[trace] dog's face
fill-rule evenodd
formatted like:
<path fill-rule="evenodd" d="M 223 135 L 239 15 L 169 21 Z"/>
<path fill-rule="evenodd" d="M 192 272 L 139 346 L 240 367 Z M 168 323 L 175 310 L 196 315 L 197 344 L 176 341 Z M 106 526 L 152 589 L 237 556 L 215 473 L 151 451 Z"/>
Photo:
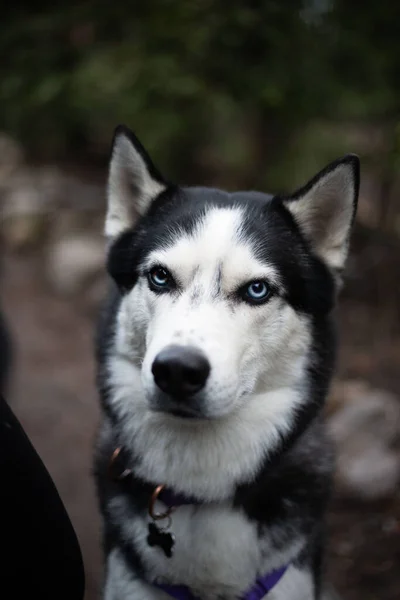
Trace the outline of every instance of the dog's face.
<path fill-rule="evenodd" d="M 358 190 L 358 159 L 352 155 L 332 164 L 293 196 L 279 198 L 252 192 L 229 193 L 207 188 L 180 188 L 167 184 L 156 170 L 140 144 L 128 130 L 119 127 L 115 137 L 110 168 L 106 233 L 110 241 L 109 270 L 122 292 L 116 324 L 114 350 L 132 369 L 132 393 L 139 391 L 148 411 L 197 420 L 219 418 L 245 410 L 248 398 L 276 391 L 307 386 L 307 366 L 312 360 L 314 322 L 329 315 L 334 302 L 336 284 L 346 259 L 350 229 L 355 212 Z M 283 394 L 264 407 L 270 418 L 285 419 L 294 396 Z"/>

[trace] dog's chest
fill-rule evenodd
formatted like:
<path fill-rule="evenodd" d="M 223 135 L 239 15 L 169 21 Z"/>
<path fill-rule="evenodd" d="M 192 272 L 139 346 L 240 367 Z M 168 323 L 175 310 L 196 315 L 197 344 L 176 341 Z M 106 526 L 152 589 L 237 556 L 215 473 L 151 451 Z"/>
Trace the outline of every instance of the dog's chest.
<path fill-rule="evenodd" d="M 145 566 L 146 575 L 149 580 L 188 585 L 193 589 L 203 590 L 210 588 L 219 593 L 228 595 L 236 590 L 246 588 L 254 582 L 262 560 L 262 547 L 258 538 L 256 524 L 251 522 L 242 511 L 233 509 L 229 506 L 207 507 L 181 506 L 173 514 L 170 529 L 175 538 L 172 558 L 167 558 L 160 547 L 150 547 L 147 542 L 148 520 L 138 518 L 136 521 L 133 541 Z"/>
<path fill-rule="evenodd" d="M 215 506 L 181 506 L 173 513 L 170 530 L 175 539 L 172 558 L 168 558 L 161 547 L 149 546 L 147 539 L 150 519 L 138 515 L 126 521 L 125 535 L 130 537 L 144 567 L 146 580 L 152 582 L 187 585 L 202 598 L 209 600 L 216 598 L 238 598 L 244 590 L 250 589 L 260 574 L 264 574 L 284 564 L 288 555 L 294 551 L 294 547 L 282 549 L 274 548 L 266 534 L 259 537 L 257 523 L 250 521 L 243 511 L 227 504 Z M 157 526 L 161 528 L 166 523 L 162 520 Z"/>

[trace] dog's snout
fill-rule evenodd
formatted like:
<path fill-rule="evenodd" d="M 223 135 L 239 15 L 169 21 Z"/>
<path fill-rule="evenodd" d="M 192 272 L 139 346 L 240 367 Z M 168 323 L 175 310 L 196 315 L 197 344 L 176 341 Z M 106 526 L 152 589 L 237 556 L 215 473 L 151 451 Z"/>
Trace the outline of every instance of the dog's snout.
<path fill-rule="evenodd" d="M 166 393 L 181 399 L 193 395 L 204 387 L 210 372 L 210 365 L 207 359 L 201 351 L 193 347 L 187 346 L 171 345 L 162 350 L 156 357 L 152 366 L 152 371 L 155 382 L 160 389 Z"/>

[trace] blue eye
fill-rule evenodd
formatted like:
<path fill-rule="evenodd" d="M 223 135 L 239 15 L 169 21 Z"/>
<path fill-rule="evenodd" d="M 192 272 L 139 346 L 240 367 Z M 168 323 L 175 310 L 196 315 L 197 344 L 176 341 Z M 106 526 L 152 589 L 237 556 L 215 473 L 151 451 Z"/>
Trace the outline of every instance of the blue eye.
<path fill-rule="evenodd" d="M 151 287 L 159 290 L 164 289 L 169 287 L 173 281 L 172 277 L 167 270 L 162 267 L 153 267 L 148 274 L 149 284 L 150 282 Z"/>
<path fill-rule="evenodd" d="M 264 281 L 260 280 L 261 281 L 254 281 L 247 285 L 244 289 L 244 295 L 246 300 L 254 303 L 258 303 L 264 301 L 269 297 L 270 293 L 270 288 L 268 284 Z"/>

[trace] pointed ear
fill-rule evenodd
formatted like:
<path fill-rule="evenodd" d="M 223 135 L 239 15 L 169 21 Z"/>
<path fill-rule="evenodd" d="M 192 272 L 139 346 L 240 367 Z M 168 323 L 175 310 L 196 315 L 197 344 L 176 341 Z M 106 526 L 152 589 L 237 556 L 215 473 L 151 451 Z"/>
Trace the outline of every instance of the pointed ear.
<path fill-rule="evenodd" d="M 110 161 L 107 191 L 107 211 L 105 225 L 105 233 L 107 237 L 113 239 L 124 231 L 134 226 L 138 218 L 145 214 L 151 203 L 160 193 L 166 189 L 167 185 L 152 163 L 145 150 L 132 132 L 124 126 L 118 126 L 115 130 Z"/>
<path fill-rule="evenodd" d="M 359 187 L 359 158 L 355 155 L 351 154 L 330 164 L 307 184 L 293 195 L 282 200 L 286 207 L 291 213 L 299 227 L 314 251 L 331 269 L 339 273 L 344 267 L 348 252 L 349 237 L 357 206 Z"/>

